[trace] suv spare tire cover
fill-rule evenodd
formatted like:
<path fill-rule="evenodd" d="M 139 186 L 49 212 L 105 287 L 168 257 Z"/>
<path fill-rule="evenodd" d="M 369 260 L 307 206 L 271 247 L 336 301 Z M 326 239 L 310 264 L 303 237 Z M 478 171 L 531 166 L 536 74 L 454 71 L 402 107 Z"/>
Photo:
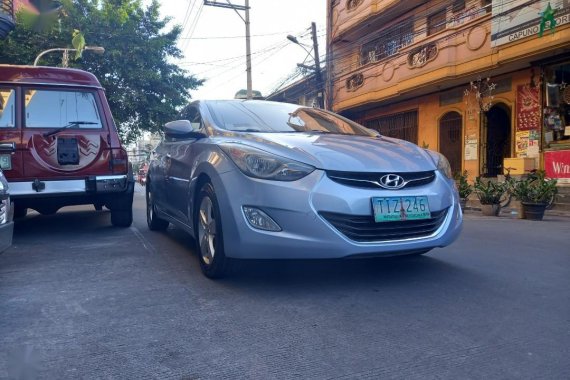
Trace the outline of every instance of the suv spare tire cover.
<path fill-rule="evenodd" d="M 30 141 L 31 153 L 35 160 L 41 165 L 52 170 L 70 172 L 79 170 L 88 166 L 96 160 L 101 154 L 107 145 L 100 134 L 88 134 L 82 133 L 62 133 L 55 136 L 45 137 L 41 134 L 34 134 Z M 77 138 L 79 154 L 79 165 L 61 165 L 58 163 L 57 148 L 57 141 L 58 137 L 67 138 Z"/>

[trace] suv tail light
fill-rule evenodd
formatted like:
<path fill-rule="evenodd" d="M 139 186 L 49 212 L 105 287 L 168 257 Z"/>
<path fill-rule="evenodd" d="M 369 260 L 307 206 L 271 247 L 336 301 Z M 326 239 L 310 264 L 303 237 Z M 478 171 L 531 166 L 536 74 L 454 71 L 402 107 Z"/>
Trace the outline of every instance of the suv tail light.
<path fill-rule="evenodd" d="M 113 174 L 128 174 L 128 156 L 126 150 L 123 148 L 111 148 L 111 157 L 110 166 Z"/>

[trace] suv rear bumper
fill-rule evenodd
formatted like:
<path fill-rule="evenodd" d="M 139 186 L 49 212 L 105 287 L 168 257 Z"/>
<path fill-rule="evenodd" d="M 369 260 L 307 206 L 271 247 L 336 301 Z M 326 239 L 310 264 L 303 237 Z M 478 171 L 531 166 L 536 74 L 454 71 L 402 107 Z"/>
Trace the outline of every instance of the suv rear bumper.
<path fill-rule="evenodd" d="M 125 175 L 112 175 L 108 176 L 99 176 L 89 177 L 85 179 L 73 180 L 45 181 L 10 182 L 10 195 L 13 200 L 25 198 L 27 199 L 77 195 L 89 195 L 117 193 L 126 191 L 129 187 L 129 176 Z"/>

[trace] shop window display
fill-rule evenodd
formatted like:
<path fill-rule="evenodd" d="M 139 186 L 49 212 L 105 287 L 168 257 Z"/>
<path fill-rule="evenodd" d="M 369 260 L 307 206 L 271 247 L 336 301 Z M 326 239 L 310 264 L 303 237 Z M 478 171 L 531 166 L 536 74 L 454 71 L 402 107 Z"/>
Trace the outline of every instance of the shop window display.
<path fill-rule="evenodd" d="M 545 82 L 544 85 L 544 109 L 543 107 L 544 133 L 545 143 L 551 148 L 562 147 L 566 148 L 570 147 L 570 82 L 570 63 L 547 68 L 544 73 Z"/>

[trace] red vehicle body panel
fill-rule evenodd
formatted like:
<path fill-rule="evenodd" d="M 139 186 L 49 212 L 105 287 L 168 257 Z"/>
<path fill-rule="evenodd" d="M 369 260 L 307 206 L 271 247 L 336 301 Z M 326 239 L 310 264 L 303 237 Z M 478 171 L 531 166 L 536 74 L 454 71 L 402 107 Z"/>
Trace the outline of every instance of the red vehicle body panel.
<path fill-rule="evenodd" d="M 44 215 L 50 215 L 67 206 L 92 204 L 95 210 L 100 211 L 105 207 L 111 212 L 111 224 L 118 227 L 129 227 L 132 222 L 132 205 L 134 190 L 134 179 L 126 150 L 122 147 L 103 88 L 93 74 L 84 71 L 64 68 L 0 65 L 0 162 L 10 187 L 10 196 L 14 206 L 14 215 L 18 218 L 24 218 L 29 207 Z"/>
<path fill-rule="evenodd" d="M 111 163 L 111 149 L 121 147 L 112 116 L 108 108 L 104 90 L 94 75 L 80 70 L 45 67 L 0 65 L 0 87 L 16 88 L 16 128 L 0 128 L 0 142 L 16 142 L 16 152 L 12 156 L 12 170 L 4 170 L 8 180 L 27 181 L 36 179 L 43 180 L 69 179 L 74 177 L 81 178 L 91 175 L 124 174 L 125 173 L 114 173 Z M 27 90 L 59 89 L 85 91 L 93 93 L 100 116 L 102 128 L 71 128 L 51 136 L 44 136 L 45 132 L 50 132 L 54 128 L 28 128 L 25 123 L 23 100 Z M 79 165 L 59 165 L 56 148 L 58 138 L 76 138 L 79 149 Z"/>

